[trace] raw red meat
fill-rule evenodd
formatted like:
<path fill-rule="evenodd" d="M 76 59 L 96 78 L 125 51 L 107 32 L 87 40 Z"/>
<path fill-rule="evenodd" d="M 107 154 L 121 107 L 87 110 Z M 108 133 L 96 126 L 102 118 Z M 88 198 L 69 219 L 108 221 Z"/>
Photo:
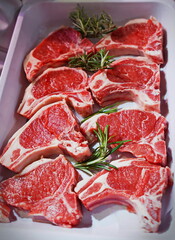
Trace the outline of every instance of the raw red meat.
<path fill-rule="evenodd" d="M 128 210 L 137 214 L 142 226 L 146 231 L 151 232 L 156 232 L 161 222 L 161 199 L 164 192 L 168 185 L 172 181 L 170 169 L 167 167 L 162 167 L 157 165 L 151 164 L 144 160 L 140 159 L 131 158 L 129 159 L 124 159 L 113 161 L 111 163 L 117 167 L 117 169 L 111 169 L 111 171 L 103 170 L 92 177 L 92 178 L 80 181 L 74 190 L 77 192 L 79 198 L 87 209 L 91 210 L 97 207 L 105 204 L 112 203 L 120 204 L 126 206 Z"/>
<path fill-rule="evenodd" d="M 145 158 L 149 162 L 158 164 L 165 165 L 167 160 L 165 137 L 165 130 L 167 126 L 166 119 L 161 115 L 155 112 L 148 112 L 137 109 L 127 109 L 109 114 L 100 114 L 93 117 L 84 122 L 81 126 L 82 130 L 89 140 L 89 142 L 95 141 L 95 137 L 93 131 L 96 127 L 96 123 L 97 121 L 103 130 L 106 125 L 109 125 L 109 137 L 112 137 L 109 142 L 119 141 L 124 140 L 132 140 L 123 144 L 119 149 L 120 152 L 128 152 L 132 154 L 137 157 L 141 157 Z"/>
<path fill-rule="evenodd" d="M 4 200 L 3 197 L 3 193 L 0 185 L 0 223 L 8 223 L 10 222 L 10 218 L 11 210 L 7 204 Z"/>
<path fill-rule="evenodd" d="M 68 27 L 62 27 L 52 33 L 47 37 L 28 54 L 24 61 L 24 69 L 28 80 L 31 81 L 39 74 L 49 66 L 54 66 L 54 67 L 63 65 L 64 63 L 68 61 L 69 58 L 78 54 L 82 54 L 85 52 L 89 53 L 88 52 L 92 51 L 93 47 L 93 44 L 86 38 L 82 39 L 81 35 L 79 32 L 72 28 Z"/>
<path fill-rule="evenodd" d="M 144 57 L 128 57 L 126 58 L 120 58 L 111 64 L 112 69 L 108 69 L 100 70 L 91 76 L 89 82 L 89 86 L 92 92 L 95 99 L 101 106 L 105 106 L 113 103 L 118 101 L 133 101 L 137 103 L 143 110 L 150 111 L 155 111 L 160 112 L 160 74 L 159 65 L 156 64 Z"/>
<path fill-rule="evenodd" d="M 18 111 L 20 114 L 28 118 L 29 118 L 39 109 L 43 106 L 50 103 L 55 102 L 59 100 L 66 99 L 66 102 L 70 103 L 79 114 L 85 117 L 91 114 L 93 110 L 93 101 L 90 92 L 87 91 L 88 87 L 88 81 L 87 74 L 83 70 L 79 69 L 72 68 L 66 67 L 60 67 L 58 68 L 49 68 L 46 70 L 37 78 L 29 85 L 25 91 L 24 97 Z"/>
<path fill-rule="evenodd" d="M 43 159 L 39 160 L 29 165 L 20 173 L 2 182 L 3 192 L 3 196 L 8 204 L 21 210 L 27 211 L 28 215 L 34 217 L 35 220 L 43 221 L 48 220 L 54 224 L 59 225 L 65 227 L 71 227 L 78 224 L 82 217 L 82 215 L 77 197 L 73 190 L 74 186 L 77 184 L 79 177 L 78 172 L 74 168 L 70 162 L 62 155 L 61 155 L 55 159 Z"/>
<path fill-rule="evenodd" d="M 154 17 L 150 17 L 150 19 L 137 19 L 129 21 L 125 26 L 120 27 L 114 31 L 108 34 L 97 43 L 96 46 L 97 51 L 104 48 L 109 51 L 111 56 L 132 55 L 136 55 L 145 56 L 151 59 L 156 63 L 161 64 L 163 63 L 163 30 L 162 26 Z"/>
<path fill-rule="evenodd" d="M 1 164 L 5 166 L 11 170 L 18 172 L 27 165 L 34 160 L 39 159 L 42 155 L 47 156 L 54 153 L 62 153 L 62 151 L 68 154 L 78 161 L 82 161 L 91 154 L 86 140 L 80 132 L 79 126 L 73 114 L 68 107 L 64 101 L 56 103 L 53 103 L 42 108 L 22 127 L 12 136 L 4 150 L 0 158 Z"/>

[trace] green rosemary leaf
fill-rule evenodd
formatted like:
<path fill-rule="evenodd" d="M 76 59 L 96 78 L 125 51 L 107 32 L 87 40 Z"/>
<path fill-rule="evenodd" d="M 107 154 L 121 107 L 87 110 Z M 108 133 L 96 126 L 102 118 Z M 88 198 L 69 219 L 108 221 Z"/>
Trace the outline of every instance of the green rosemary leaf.
<path fill-rule="evenodd" d="M 117 28 L 115 24 L 114 24 L 110 15 L 103 11 L 102 13 L 98 15 L 88 16 L 89 15 L 85 12 L 84 7 L 82 7 L 78 4 L 76 9 L 70 13 L 69 17 L 73 24 L 76 30 L 80 32 L 81 33 L 83 37 L 94 38 L 100 38 L 104 36 L 104 34 L 106 34 L 110 32 L 115 30 Z"/>
<path fill-rule="evenodd" d="M 98 166 L 98 169 L 104 169 L 108 171 L 110 171 L 111 170 L 109 166 L 108 165 L 106 166 L 105 164 L 101 165 L 100 164 L 96 166 Z M 111 164 L 111 166 L 112 166 L 112 165 Z"/>
<path fill-rule="evenodd" d="M 121 141 L 117 141 L 110 143 L 109 144 L 109 139 L 110 141 L 111 137 L 109 137 L 109 125 L 106 125 L 103 131 L 98 123 L 96 123 L 97 125 L 97 130 L 94 130 L 95 135 L 96 134 L 98 141 L 99 146 L 94 150 L 90 158 L 85 161 L 81 163 L 75 163 L 74 167 L 83 171 L 90 175 L 92 175 L 92 173 L 97 171 L 100 169 L 104 169 L 110 171 L 112 167 L 113 168 L 118 169 L 107 161 L 106 160 L 109 155 L 110 155 L 122 146 L 122 144 L 128 141 L 128 140 Z M 111 149 L 111 147 L 109 150 L 109 145 L 111 145 L 112 144 L 118 144 L 117 146 Z"/>
<path fill-rule="evenodd" d="M 116 108 L 112 108 L 115 106 L 120 104 L 118 103 L 114 103 L 114 104 L 104 107 L 100 109 L 96 112 L 83 119 L 81 122 L 82 124 L 84 122 L 93 116 L 101 113 L 109 114 L 115 112 L 117 112 L 119 110 L 116 106 Z"/>
<path fill-rule="evenodd" d="M 93 174 L 91 169 L 91 171 L 86 168 L 87 167 L 82 167 L 77 165 L 77 166 L 74 165 L 75 168 L 80 170 L 86 173 L 87 173 L 87 174 L 92 176 Z"/>
<path fill-rule="evenodd" d="M 98 53 L 92 54 L 93 53 L 88 54 L 84 53 L 84 54 L 72 57 L 70 57 L 68 63 L 69 67 L 71 67 L 75 68 L 79 67 L 87 71 L 88 71 L 92 72 L 97 71 L 101 69 L 111 69 L 110 64 L 114 61 L 113 56 L 109 56 L 109 51 L 104 50 L 106 49 L 102 49 L 97 52 Z"/>
<path fill-rule="evenodd" d="M 121 147 L 123 144 L 124 143 L 120 143 L 119 145 L 111 149 L 110 154 L 111 154 Z"/>
<path fill-rule="evenodd" d="M 123 140 L 121 141 L 117 141 L 108 143 L 109 145 L 116 144 L 121 144 L 122 142 L 122 144 L 126 142 L 133 141 L 131 140 Z M 111 136 L 111 138 L 112 138 L 112 137 Z"/>
<path fill-rule="evenodd" d="M 112 164 L 109 163 L 108 166 L 115 169 L 119 169 L 117 167 Z"/>

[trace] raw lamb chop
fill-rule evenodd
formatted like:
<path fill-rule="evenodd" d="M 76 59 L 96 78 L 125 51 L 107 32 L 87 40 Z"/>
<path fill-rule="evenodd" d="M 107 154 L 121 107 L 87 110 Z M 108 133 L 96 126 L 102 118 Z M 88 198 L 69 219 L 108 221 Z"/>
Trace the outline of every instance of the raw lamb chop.
<path fill-rule="evenodd" d="M 119 101 L 133 101 L 137 103 L 142 110 L 151 111 L 155 111 L 160 112 L 160 73 L 159 66 L 151 61 L 144 57 L 129 57 L 123 58 L 117 60 L 111 64 L 112 69 L 108 69 L 100 70 L 91 76 L 89 82 L 89 86 L 92 92 L 95 99 L 101 106 L 105 106 L 113 103 Z"/>
<path fill-rule="evenodd" d="M 84 122 L 81 126 L 82 131 L 86 135 L 89 142 L 94 142 L 95 138 L 93 131 L 97 127 L 96 123 L 97 121 L 102 129 L 107 125 L 109 125 L 109 137 L 111 137 L 110 142 L 126 140 L 132 140 L 123 144 L 119 149 L 120 152 L 127 152 L 131 153 L 135 156 L 144 158 L 151 163 L 166 165 L 167 158 L 166 155 L 165 130 L 167 126 L 166 119 L 161 115 L 155 112 L 148 112 L 137 109 L 125 109 L 108 115 L 106 114 L 100 114 L 93 117 Z"/>
<path fill-rule="evenodd" d="M 154 17 L 150 17 L 150 19 L 137 19 L 129 21 L 125 26 L 122 26 L 110 33 L 105 36 L 96 44 L 96 50 L 105 49 L 110 51 L 110 55 L 114 56 L 129 55 L 136 55 L 145 56 L 149 58 L 154 62 L 158 64 L 163 64 L 163 30 L 162 26 Z"/>
<path fill-rule="evenodd" d="M 82 54 L 85 52 L 89 53 L 88 52 L 92 51 L 93 47 L 93 44 L 86 38 L 82 39 L 81 35 L 79 32 L 72 28 L 68 27 L 62 27 L 52 33 L 47 37 L 28 54 L 24 61 L 24 69 L 28 80 L 31 81 L 44 70 L 49 66 L 54 66 L 54 67 L 63 65 L 64 63 L 68 61 L 69 58 L 78 54 Z"/>
<path fill-rule="evenodd" d="M 141 223 L 141 225 L 146 231 L 151 232 L 156 232 L 161 222 L 161 199 L 163 194 L 169 183 L 172 183 L 170 168 L 166 167 L 162 167 L 157 165 L 151 164 L 146 161 L 142 159 L 131 158 L 129 159 L 124 159 L 112 161 L 112 164 L 118 168 L 116 169 L 111 169 L 111 171 L 103 170 L 92 177 L 92 178 L 80 181 L 74 190 L 77 192 L 79 198 L 82 202 L 85 207 L 89 210 L 93 209 L 104 204 L 113 203 L 120 204 L 126 206 L 128 210 L 137 214 Z"/>
<path fill-rule="evenodd" d="M 27 212 L 28 216 L 32 216 L 35 220 L 44 221 L 48 220 L 54 224 L 59 225 L 65 227 L 71 227 L 78 224 L 82 217 L 82 215 L 77 197 L 73 190 L 74 186 L 77 184 L 79 177 L 78 173 L 69 161 L 62 155 L 61 155 L 55 159 L 41 159 L 29 165 L 20 173 L 11 178 L 8 179 L 1 183 L 3 190 L 3 196 L 7 203 L 12 206 L 16 208 Z"/>
<path fill-rule="evenodd" d="M 13 171 L 18 172 L 31 162 L 35 160 L 40 158 L 40 156 L 44 156 L 57 153 L 58 154 L 64 152 L 68 154 L 78 161 L 83 161 L 91 154 L 88 146 L 87 142 L 84 137 L 80 132 L 79 126 L 73 114 L 68 107 L 64 101 L 56 103 L 53 103 L 42 108 L 22 127 L 12 136 L 4 150 L 0 159 L 1 164 Z"/>
<path fill-rule="evenodd" d="M 43 106 L 50 103 L 55 102 L 62 99 L 66 99 L 66 102 L 70 103 L 79 114 L 85 117 L 91 114 L 93 110 L 93 101 L 90 92 L 87 91 L 88 87 L 88 81 L 87 74 L 83 70 L 79 69 L 72 68 L 66 67 L 60 67 L 56 68 L 49 68 L 46 70 L 37 78 L 26 88 L 23 100 L 19 107 L 18 112 L 25 117 L 29 118 L 39 109 Z"/>

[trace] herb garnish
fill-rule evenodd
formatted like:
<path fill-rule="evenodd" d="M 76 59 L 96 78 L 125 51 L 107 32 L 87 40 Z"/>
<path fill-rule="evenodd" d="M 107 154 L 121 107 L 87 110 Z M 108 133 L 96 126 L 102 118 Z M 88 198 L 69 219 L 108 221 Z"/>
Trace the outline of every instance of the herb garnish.
<path fill-rule="evenodd" d="M 121 141 L 111 142 L 109 144 L 109 140 L 113 137 L 109 137 L 108 135 L 109 125 L 106 125 L 103 131 L 98 123 L 97 124 L 97 130 L 94 130 L 95 133 L 98 139 L 99 146 L 94 150 L 90 158 L 84 162 L 75 164 L 74 167 L 83 171 L 90 175 L 94 175 L 92 174 L 100 169 L 104 169 L 110 171 L 112 167 L 113 168 L 117 169 L 117 167 L 111 164 L 107 161 L 106 162 L 107 157 L 117 150 L 118 149 L 123 145 L 123 143 L 130 141 L 130 140 Z M 113 148 L 109 148 L 109 146 L 112 144 L 118 144 L 117 146 Z"/>
<path fill-rule="evenodd" d="M 109 105 L 107 106 L 102 108 L 95 112 L 90 115 L 82 120 L 81 123 L 85 122 L 85 121 L 94 116 L 101 113 L 109 114 L 114 112 L 118 112 L 116 111 L 120 110 L 116 107 L 115 106 L 120 103 L 115 103 L 111 105 Z"/>
<path fill-rule="evenodd" d="M 114 61 L 113 56 L 110 56 L 108 55 L 109 51 L 104 50 L 106 49 L 102 49 L 97 52 L 98 53 L 93 54 L 91 53 L 87 54 L 85 53 L 81 55 L 79 55 L 69 58 L 69 62 L 68 63 L 69 67 L 71 67 L 75 68 L 79 67 L 87 71 L 88 71 L 92 72 L 97 71 L 101 69 L 111 69 L 110 64 Z"/>
<path fill-rule="evenodd" d="M 73 24 L 76 30 L 80 32 L 81 33 L 83 37 L 94 38 L 99 38 L 103 37 L 103 35 L 115 30 L 117 28 L 115 24 L 114 24 L 110 15 L 103 11 L 100 15 L 95 15 L 90 17 L 85 11 L 83 7 L 81 7 L 78 3 L 76 10 L 72 12 L 71 12 L 69 17 Z"/>

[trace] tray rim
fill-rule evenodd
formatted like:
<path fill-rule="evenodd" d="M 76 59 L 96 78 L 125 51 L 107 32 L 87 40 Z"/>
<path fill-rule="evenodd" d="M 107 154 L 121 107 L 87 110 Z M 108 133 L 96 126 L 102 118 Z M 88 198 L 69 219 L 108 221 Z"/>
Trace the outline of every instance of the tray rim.
<path fill-rule="evenodd" d="M 16 36 L 18 36 L 20 30 L 19 26 L 22 22 L 25 11 L 29 9 L 30 7 L 43 2 L 47 2 L 47 3 L 51 2 L 58 3 L 56 2 L 65 3 L 74 3 L 77 1 L 57 1 L 57 2 L 50 0 L 40 0 L 34 1 L 35 0 L 31 1 L 31 4 L 22 7 L 20 11 L 17 19 L 12 37 L 7 55 L 4 65 L 5 66 L 2 72 L 0 80 L 0 100 L 1 102 L 1 98 L 3 91 L 3 90 L 8 73 L 7 69 L 8 69 L 11 63 L 10 54 L 12 59 L 13 54 L 11 53 L 14 52 L 15 48 L 14 41 L 16 37 L 16 39 L 15 44 L 17 40 Z M 138 1 L 130 0 L 125 0 L 121 3 L 157 3 L 163 4 L 171 8 L 173 7 L 173 4 L 170 3 L 170 0 L 168 4 L 163 1 L 164 0 L 157 0 L 153 1 L 147 0 L 146 1 L 142 0 Z M 120 3 L 122 2 L 120 1 L 110 1 L 106 0 L 102 1 L 99 0 L 95 1 L 89 1 L 83 0 L 81 1 L 82 3 L 86 2 L 84 3 L 105 2 L 110 2 Z M 17 27 L 19 28 L 17 32 Z M 163 235 L 167 235 L 165 234 L 167 233 L 163 234 Z M 172 221 L 171 224 L 172 226 Z M 158 238 L 153 238 L 156 239 Z M 166 236 L 162 236 L 164 237 Z M 122 239 L 124 240 L 124 238 Z M 174 8 L 173 9 L 174 11 Z"/>

